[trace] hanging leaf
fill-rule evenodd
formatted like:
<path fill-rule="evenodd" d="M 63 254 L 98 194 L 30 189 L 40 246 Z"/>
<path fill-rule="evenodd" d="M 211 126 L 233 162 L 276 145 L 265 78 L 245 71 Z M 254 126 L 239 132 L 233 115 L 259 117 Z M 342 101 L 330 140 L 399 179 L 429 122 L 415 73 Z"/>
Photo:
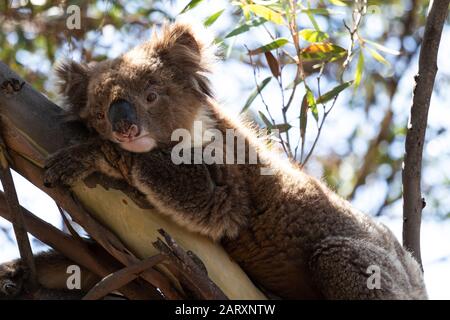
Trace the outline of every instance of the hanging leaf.
<path fill-rule="evenodd" d="M 301 77 L 295 77 L 297 78 L 293 80 L 290 84 L 285 87 L 285 90 L 289 90 L 294 88 L 295 86 L 299 84 L 303 81 Z"/>
<path fill-rule="evenodd" d="M 182 14 L 192 9 L 202 2 L 204 0 L 193 0 L 189 2 L 180 13 L 181 14 Z"/>
<path fill-rule="evenodd" d="M 347 55 L 347 50 L 337 45 L 329 43 L 317 43 L 309 46 L 303 49 L 301 53 L 302 58 L 307 61 L 309 60 L 334 61 L 344 57 Z"/>
<path fill-rule="evenodd" d="M 314 27 L 316 31 L 320 31 L 320 28 L 312 12 L 311 11 L 307 11 L 306 13 L 309 19 Z"/>
<path fill-rule="evenodd" d="M 271 130 L 275 129 L 279 130 L 279 133 L 282 133 L 286 132 L 292 128 L 293 127 L 289 124 L 285 123 L 286 124 L 279 124 L 273 125 L 269 128 L 273 129 Z"/>
<path fill-rule="evenodd" d="M 300 111 L 300 118 L 299 116 L 300 122 L 300 134 L 302 142 L 305 141 L 306 130 L 307 124 L 307 111 L 309 106 L 308 102 L 307 93 L 305 93 L 305 95 L 303 99 Z"/>
<path fill-rule="evenodd" d="M 267 22 L 267 20 L 259 17 L 260 18 L 253 19 L 255 20 L 248 21 L 241 25 L 236 28 L 224 37 L 227 38 L 233 37 L 248 31 L 253 27 L 256 27 L 266 22 Z"/>
<path fill-rule="evenodd" d="M 247 5 L 243 6 L 243 10 L 247 10 L 253 12 L 254 14 L 274 23 L 280 25 L 285 23 L 285 22 L 281 14 L 265 6 L 261 5 L 253 4 L 249 4 L 251 5 Z"/>
<path fill-rule="evenodd" d="M 302 38 L 309 42 L 315 43 L 316 42 L 321 42 L 329 38 L 329 35 L 328 34 L 324 32 L 311 29 L 304 29 L 299 32 L 299 33 Z"/>
<path fill-rule="evenodd" d="M 391 66 L 389 62 L 376 50 L 374 49 L 368 48 L 369 53 L 379 62 L 389 67 Z"/>
<path fill-rule="evenodd" d="M 281 75 L 281 72 L 279 64 L 277 60 L 270 51 L 264 53 L 268 64 L 271 71 L 274 77 L 277 78 Z"/>
<path fill-rule="evenodd" d="M 377 49 L 386 53 L 394 55 L 400 55 L 401 53 L 402 52 L 392 49 L 388 48 L 382 45 L 377 43 L 370 40 L 368 40 L 364 39 L 363 41 L 373 46 Z"/>
<path fill-rule="evenodd" d="M 205 19 L 204 23 L 203 23 L 205 27 L 208 27 L 212 25 L 221 15 L 224 11 L 224 9 L 221 10 L 213 14 L 206 19 Z"/>
<path fill-rule="evenodd" d="M 364 67 L 364 55 L 362 49 L 359 53 L 359 56 L 356 70 L 354 83 L 355 85 L 355 89 L 359 87 L 362 78 Z"/>
<path fill-rule="evenodd" d="M 337 86 L 330 91 L 319 97 L 316 101 L 316 103 L 325 103 L 329 101 L 334 98 L 344 90 L 350 86 L 352 85 L 353 81 L 348 81 L 350 82 L 346 82 Z"/>
<path fill-rule="evenodd" d="M 313 93 L 309 88 L 308 86 L 306 89 L 306 97 L 308 105 L 316 122 L 318 122 L 318 114 L 317 103 Z"/>
<path fill-rule="evenodd" d="M 267 127 L 267 128 L 271 129 L 272 128 L 272 124 L 264 114 L 265 113 L 263 113 L 260 111 L 258 111 L 259 114 L 262 120 L 265 124 Z"/>
<path fill-rule="evenodd" d="M 224 55 L 225 60 L 228 60 L 230 57 L 234 46 L 236 42 L 236 38 L 234 38 L 227 44 L 229 45 L 225 45 L 226 49 L 225 56 Z"/>
<path fill-rule="evenodd" d="M 247 100 L 242 110 L 241 109 L 241 113 L 245 112 L 250 106 L 253 102 L 259 93 L 265 88 L 267 84 L 271 81 L 272 77 L 267 77 L 269 78 L 264 79 L 258 86 L 250 95 Z M 259 86 L 259 91 L 258 89 Z"/>
<path fill-rule="evenodd" d="M 262 53 L 273 50 L 279 48 L 283 46 L 289 42 L 289 40 L 285 38 L 279 38 L 267 44 L 256 49 L 248 51 L 249 55 L 254 55 Z"/>

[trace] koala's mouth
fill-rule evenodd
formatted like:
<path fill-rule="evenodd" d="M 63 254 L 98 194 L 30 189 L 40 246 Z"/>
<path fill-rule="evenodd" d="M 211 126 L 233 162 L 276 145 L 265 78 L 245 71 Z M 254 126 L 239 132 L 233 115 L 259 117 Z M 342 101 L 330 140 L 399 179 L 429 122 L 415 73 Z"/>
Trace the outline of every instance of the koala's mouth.
<path fill-rule="evenodd" d="M 131 135 L 125 136 L 119 133 L 113 132 L 113 141 L 119 144 L 122 149 L 132 152 L 140 153 L 149 151 L 156 147 L 156 142 L 150 135 L 148 131 L 144 130 L 140 130 L 136 135 Z"/>
<path fill-rule="evenodd" d="M 145 133 L 141 131 L 137 125 L 133 124 L 134 125 L 128 125 L 127 129 L 125 130 L 121 130 L 115 131 L 114 130 L 112 134 L 114 139 L 118 142 L 128 142 L 141 138 L 145 135 Z"/>

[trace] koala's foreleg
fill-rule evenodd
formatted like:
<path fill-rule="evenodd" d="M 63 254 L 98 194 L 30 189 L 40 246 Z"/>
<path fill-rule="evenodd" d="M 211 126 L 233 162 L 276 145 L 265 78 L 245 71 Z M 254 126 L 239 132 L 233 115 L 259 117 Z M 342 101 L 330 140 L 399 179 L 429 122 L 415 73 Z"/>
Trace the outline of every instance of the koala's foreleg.
<path fill-rule="evenodd" d="M 179 223 L 194 231 L 201 233 L 217 240 L 224 236 L 231 237 L 236 236 L 240 229 L 245 224 L 248 217 L 249 205 L 245 190 L 234 182 L 242 180 L 235 176 L 238 172 L 229 167 L 215 165 L 195 164 L 183 164 L 177 165 L 172 161 L 170 150 L 156 150 L 143 154 L 134 154 L 130 180 L 137 189 L 147 196 L 148 200 L 162 212 L 169 215 Z"/>
<path fill-rule="evenodd" d="M 114 151 L 114 148 L 107 142 L 96 140 L 95 140 L 71 146 L 60 150 L 48 158 L 45 164 L 45 169 L 44 186 L 51 187 L 57 185 L 71 186 L 78 181 L 82 180 L 94 172 L 98 171 L 115 178 L 122 178 L 121 172 L 108 162 L 105 157 L 105 149 Z"/>

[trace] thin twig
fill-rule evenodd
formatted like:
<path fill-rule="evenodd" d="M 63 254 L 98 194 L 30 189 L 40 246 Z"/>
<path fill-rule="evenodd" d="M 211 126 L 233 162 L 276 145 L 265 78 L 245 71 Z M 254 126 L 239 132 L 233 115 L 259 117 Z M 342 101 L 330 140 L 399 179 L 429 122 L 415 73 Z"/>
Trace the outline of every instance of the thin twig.
<path fill-rule="evenodd" d="M 166 259 L 166 257 L 160 254 L 158 254 L 135 264 L 129 266 L 111 274 L 105 277 L 92 288 L 83 298 L 83 300 L 97 300 L 102 298 L 114 291 L 118 290 L 135 279 L 139 277 L 141 273 L 150 268 L 151 268 Z"/>
<path fill-rule="evenodd" d="M 256 88 L 257 88 L 258 95 L 260 96 L 261 100 L 264 105 L 272 125 L 275 125 L 276 123 L 274 119 L 271 114 L 270 109 L 268 105 L 265 100 L 259 85 L 257 79 L 256 67 L 253 62 L 252 55 L 248 54 L 253 71 L 253 75 Z M 287 155 L 289 154 L 288 149 L 281 135 L 280 136 L 280 141 L 284 151 Z M 249 53 L 250 51 L 246 45 L 244 45 L 244 46 Z"/>
<path fill-rule="evenodd" d="M 326 111 L 325 111 L 323 116 L 316 136 L 312 146 L 301 166 L 302 168 L 307 163 L 313 152 L 320 137 L 322 130 L 324 124 L 327 117 L 334 107 L 336 103 L 337 99 L 339 95 L 338 95 L 336 96 L 335 96 L 332 104 L 330 108 Z"/>
<path fill-rule="evenodd" d="M 404 190 L 403 197 L 404 201 L 403 206 L 403 243 L 406 248 L 411 251 L 413 255 L 420 264 L 422 265 L 420 247 L 420 230 L 422 211 L 425 203 L 421 193 L 421 176 L 422 156 L 428 117 L 428 112 L 436 75 L 437 71 L 437 57 L 443 28 L 448 12 L 450 0 L 436 0 L 430 2 L 430 9 L 425 28 L 422 45 L 419 58 L 419 69 L 418 73 L 415 77 L 415 85 L 408 129 L 406 136 L 404 165 L 402 174 L 403 190 Z"/>
<path fill-rule="evenodd" d="M 27 289 L 32 293 L 38 289 L 36 266 L 24 221 L 22 209 L 19 203 L 11 172 L 7 158 L 6 150 L 6 146 L 0 133 L 0 162 L 1 166 L 0 171 L 0 177 L 4 190 L 5 197 L 9 211 L 12 217 L 12 222 L 14 231 L 16 238 L 19 251 L 22 261 L 26 266 L 30 274 L 26 284 L 28 288 Z"/>

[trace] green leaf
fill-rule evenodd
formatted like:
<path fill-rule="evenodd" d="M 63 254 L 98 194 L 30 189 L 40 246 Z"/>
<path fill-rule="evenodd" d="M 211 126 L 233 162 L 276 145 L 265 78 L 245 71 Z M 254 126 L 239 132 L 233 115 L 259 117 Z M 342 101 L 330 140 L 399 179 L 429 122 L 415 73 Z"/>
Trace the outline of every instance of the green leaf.
<path fill-rule="evenodd" d="M 347 6 L 347 4 L 340 0 L 330 0 L 330 1 L 333 5 L 340 6 Z"/>
<path fill-rule="evenodd" d="M 305 94 L 307 101 L 308 105 L 312 113 L 314 118 L 315 118 L 316 122 L 318 122 L 318 113 L 317 104 L 316 100 L 312 91 L 307 87 L 306 96 Z"/>
<path fill-rule="evenodd" d="M 311 22 L 314 27 L 316 31 L 320 31 L 320 28 L 315 18 L 314 19 L 314 15 L 309 11 L 306 12 L 306 13 Z"/>
<path fill-rule="evenodd" d="M 307 91 L 302 101 L 302 103 L 300 111 L 300 118 L 299 116 L 300 122 L 300 135 L 303 142 L 305 139 L 307 123 L 307 111 L 309 107 L 307 95 L 308 95 L 308 91 Z"/>
<path fill-rule="evenodd" d="M 363 41 L 373 46 L 377 49 L 386 53 L 394 55 L 400 55 L 401 53 L 402 52 L 392 49 L 388 48 L 382 45 L 377 43 L 370 40 L 368 40 L 364 39 Z"/>
<path fill-rule="evenodd" d="M 247 5 L 243 6 L 243 11 L 248 10 L 254 13 L 254 14 L 274 23 L 280 25 L 285 23 L 285 22 L 281 14 L 265 6 L 261 5 L 253 4 L 249 4 L 251 5 Z"/>
<path fill-rule="evenodd" d="M 253 27 L 256 27 L 266 22 L 267 22 L 267 20 L 263 18 L 256 18 L 256 19 L 249 21 L 248 21 L 242 25 L 239 26 L 224 37 L 227 38 L 233 37 L 248 31 Z"/>
<path fill-rule="evenodd" d="M 341 93 L 341 92 L 347 88 L 352 85 L 353 81 L 348 81 L 350 82 L 346 82 L 337 86 L 330 91 L 319 97 L 316 101 L 316 103 L 325 103 L 331 100 Z"/>
<path fill-rule="evenodd" d="M 245 112 L 250 106 L 253 102 L 259 93 L 264 89 L 267 84 L 271 81 L 272 77 L 267 77 L 269 78 L 264 79 L 258 86 L 250 95 L 247 100 L 244 106 L 241 111 L 241 113 Z M 258 89 L 259 86 L 259 91 Z"/>
<path fill-rule="evenodd" d="M 309 42 L 321 42 L 329 38 L 329 35 L 327 33 L 311 29 L 304 29 L 299 32 L 299 33 L 302 38 Z"/>
<path fill-rule="evenodd" d="M 337 45 L 330 43 L 315 43 L 301 50 L 301 54 L 302 58 L 306 61 L 311 60 L 330 61 L 334 61 L 344 57 L 347 55 L 347 50 Z"/>
<path fill-rule="evenodd" d="M 289 42 L 289 40 L 285 38 L 278 38 L 273 41 L 267 44 L 256 49 L 248 51 L 249 55 L 254 55 L 262 53 L 273 50 L 279 48 L 283 46 Z"/>
<path fill-rule="evenodd" d="M 207 27 L 211 26 L 221 15 L 224 11 L 226 9 L 223 9 L 213 14 L 204 20 L 204 26 Z"/>
<path fill-rule="evenodd" d="M 358 88 L 360 84 L 362 78 L 364 67 L 364 55 L 362 49 L 359 53 L 359 56 L 356 71 L 355 75 L 355 79 L 354 84 L 355 84 L 355 88 Z"/>
<path fill-rule="evenodd" d="M 285 90 L 289 90 L 294 88 L 295 86 L 299 84 L 303 81 L 301 77 L 295 77 L 297 78 L 293 80 L 290 84 L 285 87 Z"/>
<path fill-rule="evenodd" d="M 182 14 L 192 9 L 202 2 L 204 0 L 191 0 L 184 8 L 180 13 L 181 14 Z"/>
<path fill-rule="evenodd" d="M 264 114 L 265 113 L 263 113 L 260 111 L 258 111 L 259 114 L 262 120 L 269 129 L 272 128 L 272 124 Z"/>
<path fill-rule="evenodd" d="M 282 133 L 286 132 L 292 128 L 293 127 L 289 124 L 285 123 L 284 124 L 280 124 L 272 125 L 271 128 L 272 130 L 275 129 L 279 130 L 279 133 Z"/>
<path fill-rule="evenodd" d="M 390 67 L 390 63 L 375 49 L 368 48 L 369 53 L 379 62 L 389 67 Z"/>
<path fill-rule="evenodd" d="M 339 11 L 323 8 L 314 8 L 312 9 L 301 9 L 300 11 L 301 13 L 310 14 L 314 14 L 327 16 L 332 15 L 345 15 L 345 12 L 341 11 Z"/>

